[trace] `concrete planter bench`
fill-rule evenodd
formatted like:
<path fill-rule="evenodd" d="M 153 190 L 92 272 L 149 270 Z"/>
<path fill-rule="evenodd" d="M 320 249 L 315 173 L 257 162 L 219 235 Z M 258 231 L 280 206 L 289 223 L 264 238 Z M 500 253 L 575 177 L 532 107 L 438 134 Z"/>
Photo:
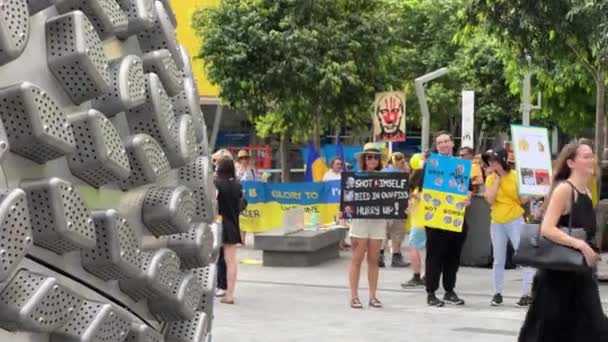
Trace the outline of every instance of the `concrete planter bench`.
<path fill-rule="evenodd" d="M 263 266 L 278 267 L 308 267 L 318 265 L 325 261 L 331 260 L 339 257 L 339 242 L 345 238 L 348 228 L 346 227 L 332 227 L 332 228 L 313 230 L 302 230 L 286 234 L 273 232 L 256 235 L 254 241 L 254 248 L 263 251 Z"/>

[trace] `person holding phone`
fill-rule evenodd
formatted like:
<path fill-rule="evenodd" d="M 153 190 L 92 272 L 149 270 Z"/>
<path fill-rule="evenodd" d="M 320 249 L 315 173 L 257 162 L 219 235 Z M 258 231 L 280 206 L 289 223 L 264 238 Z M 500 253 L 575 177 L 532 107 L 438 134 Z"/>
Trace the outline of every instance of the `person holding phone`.
<path fill-rule="evenodd" d="M 502 292 L 504 288 L 504 277 L 508 243 L 510 241 L 514 249 L 518 248 L 520 240 L 521 230 L 524 224 L 524 211 L 523 204 L 527 202 L 528 198 L 524 196 L 519 196 L 517 184 L 517 174 L 508 163 L 508 153 L 504 148 L 495 150 L 488 150 L 482 157 L 488 172 L 484 197 L 490 206 L 491 210 L 491 237 L 493 256 L 493 275 L 494 295 L 491 301 L 492 306 L 502 305 L 503 301 Z M 534 270 L 529 267 L 523 268 L 522 295 L 516 306 L 523 307 L 530 305 L 532 301 L 531 292 L 531 287 Z"/>

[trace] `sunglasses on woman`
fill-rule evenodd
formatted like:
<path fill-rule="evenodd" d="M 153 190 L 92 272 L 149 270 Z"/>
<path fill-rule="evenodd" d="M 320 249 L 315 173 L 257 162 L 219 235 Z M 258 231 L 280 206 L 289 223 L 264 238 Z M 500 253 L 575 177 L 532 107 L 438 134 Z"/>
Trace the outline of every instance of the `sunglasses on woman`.
<path fill-rule="evenodd" d="M 366 158 L 368 160 L 380 160 L 380 156 L 378 155 L 372 154 L 374 155 L 367 155 Z"/>

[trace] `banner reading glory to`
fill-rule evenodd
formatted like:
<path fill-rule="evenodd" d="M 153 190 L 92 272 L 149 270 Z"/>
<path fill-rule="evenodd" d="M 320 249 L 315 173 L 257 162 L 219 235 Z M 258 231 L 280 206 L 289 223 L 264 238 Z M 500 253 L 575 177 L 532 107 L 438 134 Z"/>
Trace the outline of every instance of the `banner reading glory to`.
<path fill-rule="evenodd" d="M 442 156 L 438 154 L 431 154 L 425 165 L 423 188 L 421 195 L 421 203 L 423 210 L 417 211 L 417 222 L 423 222 L 428 227 L 457 232 L 461 232 L 464 219 L 464 215 L 470 182 L 471 162 L 453 157 Z"/>

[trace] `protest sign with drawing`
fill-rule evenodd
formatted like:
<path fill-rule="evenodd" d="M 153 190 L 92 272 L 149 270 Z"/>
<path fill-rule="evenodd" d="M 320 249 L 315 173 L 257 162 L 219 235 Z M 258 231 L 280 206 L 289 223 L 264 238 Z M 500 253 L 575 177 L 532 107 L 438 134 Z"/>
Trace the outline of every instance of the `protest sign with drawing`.
<path fill-rule="evenodd" d="M 549 192 L 551 184 L 552 172 L 551 155 L 548 137 L 548 129 L 541 127 L 511 125 L 511 132 L 518 183 L 518 190 L 520 195 L 543 196 Z"/>
<path fill-rule="evenodd" d="M 445 230 L 457 232 L 461 232 L 464 219 L 464 215 L 470 183 L 471 162 L 467 160 L 433 154 L 432 153 L 425 164 L 423 187 L 421 195 L 421 204 L 424 208 L 418 212 L 416 222 L 424 222 L 425 226 Z"/>
<path fill-rule="evenodd" d="M 341 201 L 341 210 L 347 219 L 359 218 L 374 219 L 405 219 L 407 211 L 408 197 L 407 174 L 403 173 L 397 173 L 373 172 L 369 173 L 361 172 L 342 172 Z"/>

